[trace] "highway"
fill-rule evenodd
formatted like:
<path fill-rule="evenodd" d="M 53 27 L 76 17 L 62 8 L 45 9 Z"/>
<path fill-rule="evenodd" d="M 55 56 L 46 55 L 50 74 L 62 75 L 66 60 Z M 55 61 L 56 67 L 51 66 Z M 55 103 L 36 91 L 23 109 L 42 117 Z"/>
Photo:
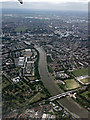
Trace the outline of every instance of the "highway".
<path fill-rule="evenodd" d="M 39 52 L 40 56 L 39 61 L 39 70 L 41 78 L 42 81 L 44 85 L 48 90 L 52 96 L 55 96 L 59 94 L 63 93 L 65 92 L 61 89 L 59 87 L 55 82 L 53 78 L 49 75 L 47 67 L 46 56 L 45 52 L 44 51 L 41 47 L 36 47 L 36 48 Z M 57 101 L 63 106 L 70 111 L 70 113 L 74 114 L 74 115 L 79 117 L 82 118 L 88 118 L 88 113 L 89 115 L 88 111 L 83 108 L 75 102 L 69 97 L 64 97 L 66 98 L 60 99 Z"/>

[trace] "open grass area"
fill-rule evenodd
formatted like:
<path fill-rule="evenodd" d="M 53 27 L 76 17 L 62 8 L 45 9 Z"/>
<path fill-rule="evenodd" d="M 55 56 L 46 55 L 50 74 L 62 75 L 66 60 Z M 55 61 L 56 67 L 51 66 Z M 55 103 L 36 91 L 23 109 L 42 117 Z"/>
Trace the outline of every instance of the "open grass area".
<path fill-rule="evenodd" d="M 28 28 L 22 27 L 18 28 L 17 29 L 16 27 L 15 32 L 22 32 L 20 31 L 24 32 L 26 32 L 24 31 Z"/>
<path fill-rule="evenodd" d="M 89 111 L 90 111 L 90 88 L 87 88 L 87 91 L 81 91 L 78 93 L 77 93 L 76 97 L 77 97 L 76 101 L 74 98 L 74 100 L 78 103 L 83 107 Z"/>
<path fill-rule="evenodd" d="M 81 94 L 81 95 L 87 99 L 89 102 L 90 100 L 90 91 L 87 91 Z"/>
<path fill-rule="evenodd" d="M 9 85 L 10 83 L 3 75 L 2 80 L 2 87 L 3 89 Z"/>
<path fill-rule="evenodd" d="M 30 103 L 32 103 L 36 102 L 42 98 L 43 98 L 47 97 L 43 94 L 39 92 L 39 93 L 36 94 L 30 101 Z"/>
<path fill-rule="evenodd" d="M 85 75 L 88 75 L 88 68 L 82 68 L 84 69 L 74 70 L 72 73 L 77 77 Z"/>
<path fill-rule="evenodd" d="M 0 83 L 0 92 L 2 92 L 2 87 Z"/>
<path fill-rule="evenodd" d="M 82 79 L 80 81 L 85 84 L 89 84 L 90 82 L 90 77 Z"/>
<path fill-rule="evenodd" d="M 74 89 L 80 87 L 80 86 L 74 79 L 71 79 L 63 81 L 65 82 L 65 89 L 68 90 Z"/>
<path fill-rule="evenodd" d="M 27 77 L 28 80 L 33 81 L 35 80 L 35 77 Z"/>

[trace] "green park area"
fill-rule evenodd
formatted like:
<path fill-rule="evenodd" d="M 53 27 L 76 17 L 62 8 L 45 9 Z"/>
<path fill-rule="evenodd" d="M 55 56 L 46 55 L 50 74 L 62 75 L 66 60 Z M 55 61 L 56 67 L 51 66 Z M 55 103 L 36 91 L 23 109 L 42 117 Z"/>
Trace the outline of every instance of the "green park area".
<path fill-rule="evenodd" d="M 28 77 L 26 78 L 30 81 L 35 81 L 36 78 L 34 77 Z"/>
<path fill-rule="evenodd" d="M 72 73 L 77 77 L 85 75 L 88 75 L 88 68 L 82 68 L 84 69 L 74 70 Z"/>
<path fill-rule="evenodd" d="M 80 85 L 73 79 L 69 79 L 64 81 L 65 83 L 65 89 L 68 90 L 74 89 L 80 87 Z"/>
<path fill-rule="evenodd" d="M 2 84 L 1 84 L 3 89 L 4 88 L 5 88 L 10 85 L 10 83 L 7 79 L 6 77 L 2 76 Z"/>
<path fill-rule="evenodd" d="M 87 92 L 84 92 L 80 95 L 82 96 L 89 101 L 90 101 L 90 91 L 85 91 Z"/>
<path fill-rule="evenodd" d="M 82 106 L 86 109 L 90 111 L 90 88 L 88 88 L 87 91 L 81 91 L 76 95 L 77 99 L 76 101 Z"/>
<path fill-rule="evenodd" d="M 86 77 L 88 78 L 81 79 L 80 81 L 85 84 L 89 84 L 90 82 L 90 77 Z"/>
<path fill-rule="evenodd" d="M 0 93 L 2 90 L 2 78 L 0 76 Z"/>
<path fill-rule="evenodd" d="M 44 99 L 42 98 L 47 98 L 50 94 L 48 92 L 44 87 L 42 82 L 41 81 L 37 82 L 32 82 L 32 83 L 26 79 L 22 78 L 24 79 L 20 79 L 22 80 L 16 84 L 12 83 L 14 84 L 12 84 L 7 80 L 5 76 L 2 79 L 2 89 L 3 95 L 2 93 L 3 103 L 3 114 L 5 114 L 9 112 L 13 109 L 17 109 L 17 105 L 21 110 L 22 107 L 24 111 L 26 109 L 24 108 L 30 105 L 28 104 L 32 104 L 37 102 L 38 101 Z"/>
<path fill-rule="evenodd" d="M 25 27 L 19 27 L 21 28 L 17 28 L 16 27 L 15 32 L 24 32 L 28 29 Z"/>
<path fill-rule="evenodd" d="M 45 98 L 47 96 L 39 92 L 31 98 L 30 103 L 33 103 L 39 101 L 41 98 Z"/>

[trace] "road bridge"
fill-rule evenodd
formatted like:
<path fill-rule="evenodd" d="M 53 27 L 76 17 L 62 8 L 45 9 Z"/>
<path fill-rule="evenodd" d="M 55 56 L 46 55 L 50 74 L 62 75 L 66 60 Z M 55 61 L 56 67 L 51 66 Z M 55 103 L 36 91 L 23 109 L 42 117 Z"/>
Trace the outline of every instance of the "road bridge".
<path fill-rule="evenodd" d="M 63 93 L 57 95 L 49 98 L 49 101 L 53 101 L 57 99 L 59 99 L 63 97 L 68 96 L 72 93 L 76 91 L 75 90 L 71 90 L 73 91 L 70 91 Z"/>

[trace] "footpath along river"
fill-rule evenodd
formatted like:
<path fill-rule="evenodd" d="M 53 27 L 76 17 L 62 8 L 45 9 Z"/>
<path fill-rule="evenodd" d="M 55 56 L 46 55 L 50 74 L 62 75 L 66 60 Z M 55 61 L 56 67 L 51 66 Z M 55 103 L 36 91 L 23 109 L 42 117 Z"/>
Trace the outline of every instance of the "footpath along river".
<path fill-rule="evenodd" d="M 40 47 L 36 47 L 36 48 L 38 51 L 40 55 L 39 62 L 39 70 L 41 78 L 42 81 L 44 85 L 48 90 L 52 96 L 65 92 L 63 90 L 59 88 L 59 87 L 55 82 L 53 78 L 53 76 L 52 78 L 48 72 L 47 65 L 47 64 L 45 51 Z M 77 116 L 81 118 L 88 118 L 89 112 L 76 103 L 69 97 L 64 97 L 66 98 L 59 99 L 58 102 L 64 106 L 66 108 L 72 113 L 74 114 L 74 118 L 76 116 L 77 118 Z"/>

